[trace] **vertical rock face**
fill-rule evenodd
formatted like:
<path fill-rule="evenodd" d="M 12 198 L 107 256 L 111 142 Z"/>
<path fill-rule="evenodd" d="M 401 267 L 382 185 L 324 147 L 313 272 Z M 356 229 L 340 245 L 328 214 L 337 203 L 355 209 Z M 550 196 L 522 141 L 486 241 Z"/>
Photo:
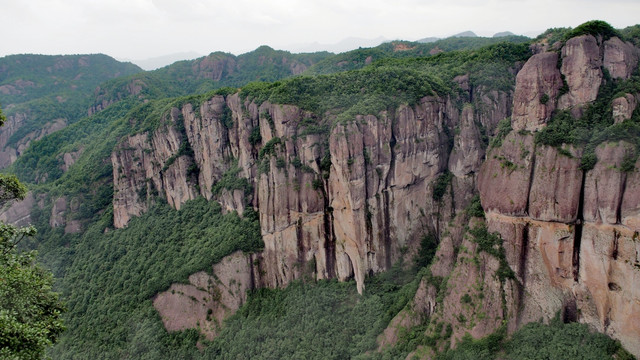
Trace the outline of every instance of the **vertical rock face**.
<path fill-rule="evenodd" d="M 486 212 L 498 209 L 503 213 L 516 216 L 524 216 L 527 211 L 529 197 L 527 191 L 531 182 L 531 171 L 534 164 L 533 135 L 521 135 L 512 131 L 503 141 L 502 147 L 489 152 L 486 160 L 482 165 L 478 178 L 478 187 L 482 201 L 482 205 Z"/>
<path fill-rule="evenodd" d="M 631 155 L 634 150 L 633 145 L 623 142 L 616 143 L 604 143 L 595 150 L 599 160 L 593 169 L 587 173 L 584 189 L 584 220 L 589 222 L 611 224 L 615 224 L 620 222 L 620 208 L 623 195 L 626 178 L 626 174 L 620 170 L 621 164 L 625 157 Z"/>
<path fill-rule="evenodd" d="M 411 308 L 457 326 L 452 335 L 459 340 L 466 329 L 476 336 L 488 335 L 505 322 L 509 331 L 541 318 L 548 320 L 560 310 L 565 319 L 583 321 L 621 340 L 629 350 L 640 355 L 638 320 L 638 233 L 640 229 L 640 171 L 621 172 L 635 150 L 623 142 L 602 145 L 595 150 L 599 161 L 589 172 L 580 168 L 581 149 L 566 146 L 560 149 L 535 144 L 533 132 L 545 126 L 554 110 L 570 109 L 578 116 L 582 108 L 596 99 L 605 68 L 615 77 L 625 78 L 631 62 L 637 62 L 636 52 L 614 38 L 603 43 L 589 34 L 568 40 L 560 52 L 534 54 L 517 75 L 514 93 L 471 87 L 464 76 L 456 78 L 463 92 L 455 99 L 433 96 L 375 114 L 362 114 L 347 122 L 332 123 L 326 114 L 315 114 L 291 105 L 264 103 L 259 105 L 237 95 L 216 95 L 201 104 L 186 104 L 172 110 L 161 127 L 154 132 L 129 136 L 111 154 L 114 171 L 114 223 L 117 228 L 147 210 L 157 193 L 175 207 L 199 195 L 220 201 L 227 210 L 242 212 L 248 205 L 258 210 L 264 249 L 248 265 L 254 275 L 252 286 L 279 287 L 301 277 L 355 279 L 361 293 L 366 275 L 386 270 L 403 255 L 403 248 L 416 250 L 419 238 L 429 231 L 441 241 L 431 270 L 433 275 L 448 278 L 451 285 L 438 301 L 435 286 L 424 280 Z M 486 215 L 485 226 L 505 241 L 488 249 L 464 235 L 463 227 L 477 225 L 460 215 L 470 202 L 476 185 Z M 512 116 L 512 129 L 499 146 L 487 150 L 482 131 L 491 134 L 500 120 Z M 405 311 L 391 324 L 411 324 Z M 626 118 L 629 114 L 621 100 L 616 111 Z M 390 328 L 383 337 L 391 342 L 396 333 Z M 621 98 L 632 108 L 635 96 Z M 244 186 L 229 185 L 234 175 Z M 475 300 L 481 312 L 466 303 Z"/>
<path fill-rule="evenodd" d="M 578 158 L 559 153 L 557 149 L 546 146 L 535 147 L 536 153 L 536 159 L 531 180 L 531 186 L 528 196 L 529 207 L 527 212 L 532 219 L 544 221 L 574 222 L 577 218 L 580 196 L 580 192 L 583 173 L 579 168 L 580 162 Z"/>
<path fill-rule="evenodd" d="M 533 136 L 512 132 L 503 141 L 501 147 L 490 151 L 478 174 L 478 186 L 490 230 L 502 234 L 507 261 L 525 291 L 511 299 L 519 310 L 510 317 L 509 328 L 542 318 L 548 319 L 560 310 L 565 319 L 583 322 L 617 339 L 634 354 L 640 354 L 639 297 L 640 266 L 638 240 L 640 199 L 637 195 L 639 164 L 629 171 L 622 163 L 634 157 L 635 147 L 623 141 L 600 144 L 595 150 L 598 161 L 593 169 L 584 172 L 580 167 L 581 150 L 566 146 L 561 150 L 533 143 Z M 568 40 L 562 50 L 561 69 L 568 86 L 568 92 L 559 98 L 558 107 L 563 109 L 584 107 L 596 98 L 603 75 L 601 68 L 607 69 L 613 78 L 628 78 L 637 64 L 636 49 L 614 37 L 601 45 L 593 36 L 585 35 Z M 514 100 L 513 129 L 534 130 L 543 126 L 538 105 L 529 107 L 517 104 L 526 86 L 520 86 L 519 81 L 531 82 L 529 74 L 545 73 L 548 66 L 538 56 L 544 55 L 550 59 L 556 55 L 543 54 L 533 56 L 518 75 Z M 637 101 L 632 94 L 613 100 L 613 113 L 616 123 L 629 119 Z"/>
<path fill-rule="evenodd" d="M 35 197 L 32 192 L 28 192 L 23 200 L 10 203 L 0 210 L 0 221 L 18 226 L 27 226 L 32 223 L 31 212 L 36 203 Z"/>
<path fill-rule="evenodd" d="M 563 84 L 560 72 L 557 67 L 558 59 L 558 54 L 554 52 L 547 52 L 538 54 L 532 56 L 517 75 L 513 106 L 512 126 L 516 130 L 527 130 L 532 131 L 540 129 L 550 119 L 552 114 L 556 107 L 557 98 L 559 91 Z"/>
<path fill-rule="evenodd" d="M 604 42 L 603 65 L 608 71 L 612 78 L 628 79 L 633 72 L 637 64 L 639 53 L 638 49 L 629 43 L 624 42 L 617 37 L 614 37 Z"/>
<path fill-rule="evenodd" d="M 190 156 L 183 155 L 180 150 L 184 148 L 182 136 L 173 125 L 165 125 L 151 136 L 147 133 L 139 134 L 125 138 L 112 154 L 111 158 L 113 167 L 114 197 L 114 227 L 119 228 L 124 227 L 132 216 L 139 216 L 147 210 L 152 195 L 160 192 L 167 200 L 169 204 L 177 209 L 186 201 L 197 197 L 196 184 L 191 178 L 193 174 L 192 168 L 193 160 Z M 176 124 L 181 114 L 177 109 L 172 109 L 170 116 L 170 124 Z"/>
<path fill-rule="evenodd" d="M 484 155 L 480 131 L 476 123 L 484 122 L 490 127 L 509 111 L 501 104 L 511 95 L 498 92 L 489 96 L 478 90 L 483 111 L 478 111 L 469 103 L 461 113 L 451 100 L 435 97 L 425 97 L 413 106 L 402 106 L 390 112 L 356 117 L 351 123 L 337 125 L 331 131 L 328 124 L 320 124 L 316 115 L 293 106 L 264 103 L 258 106 L 235 95 L 213 97 L 198 106 L 187 104 L 172 110 L 163 125 L 154 132 L 134 135 L 125 138 L 112 154 L 114 174 L 114 226 L 123 228 L 131 217 L 145 213 L 156 194 L 162 196 L 175 208 L 198 195 L 218 199 L 226 209 L 242 211 L 248 203 L 258 209 L 265 248 L 258 258 L 261 275 L 257 281 L 263 286 L 282 286 L 305 275 L 321 278 L 357 279 L 359 291 L 363 289 L 365 275 L 388 269 L 401 255 L 401 249 L 408 246 L 415 247 L 418 238 L 429 228 L 438 228 L 467 204 L 471 196 L 474 179 Z M 449 168 L 453 174 L 451 188 L 442 204 L 432 198 L 434 181 Z M 251 185 L 253 194 L 234 188 L 220 190 L 217 184 L 232 172 Z M 449 193 L 455 193 L 455 199 L 449 199 Z M 455 135 L 449 128 L 459 128 Z"/>
<path fill-rule="evenodd" d="M 464 177 L 479 170 L 479 166 L 484 158 L 485 154 L 485 147 L 481 139 L 481 134 L 474 120 L 474 114 L 471 106 L 464 107 L 460 118 L 459 135 L 455 137 L 454 145 L 449 159 L 448 168 L 456 177 Z"/>
<path fill-rule="evenodd" d="M 579 107 L 596 99 L 601 81 L 603 76 L 601 68 L 602 64 L 602 59 L 600 47 L 595 37 L 591 35 L 584 35 L 569 39 L 562 49 L 562 61 L 561 72 L 565 77 L 568 87 L 568 92 L 560 97 L 558 105 L 559 109 L 567 109 L 575 106 Z"/>

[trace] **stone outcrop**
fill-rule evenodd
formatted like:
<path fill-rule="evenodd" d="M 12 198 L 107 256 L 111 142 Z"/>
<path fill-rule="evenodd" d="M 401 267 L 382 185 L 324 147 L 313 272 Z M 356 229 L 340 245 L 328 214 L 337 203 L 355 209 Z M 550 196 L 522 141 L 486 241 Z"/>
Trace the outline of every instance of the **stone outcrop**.
<path fill-rule="evenodd" d="M 407 309 L 399 313 L 378 341 L 381 347 L 394 341 L 401 330 L 420 324 L 425 315 L 433 321 L 452 324 L 452 343 L 456 342 L 467 331 L 477 338 L 489 334 L 505 321 L 509 332 L 531 321 L 548 321 L 559 312 L 565 321 L 582 322 L 621 341 L 625 348 L 635 354 L 640 354 L 640 342 L 638 282 L 640 265 L 638 234 L 640 230 L 640 160 L 630 170 L 628 161 L 635 156 L 635 146 L 623 141 L 600 144 L 594 151 L 598 160 L 593 169 L 586 171 L 580 168 L 582 149 L 565 145 L 559 149 L 535 143 L 533 131 L 543 129 L 555 108 L 571 109 L 573 116 L 580 116 L 583 107 L 595 100 L 606 69 L 612 78 L 627 79 L 637 64 L 637 49 L 615 37 L 604 42 L 589 35 L 571 38 L 561 50 L 560 63 L 557 53 L 540 49 L 523 67 L 517 76 L 513 103 L 512 132 L 503 139 L 501 145 L 489 150 L 477 176 L 477 182 L 488 230 L 502 236 L 505 260 L 515 276 L 498 283 L 499 258 L 490 256 L 465 237 L 461 242 L 454 236 L 442 236 L 430 276 L 422 281 L 409 309 L 425 306 L 414 321 L 407 319 Z M 613 101 L 613 118 L 616 123 L 630 119 L 636 106 L 637 94 L 628 94 Z M 433 283 L 444 278 L 447 284 L 438 303 Z M 428 358 L 433 354 L 419 350 L 409 356 Z M 455 247 L 463 250 L 453 257 Z M 433 334 L 434 328 L 429 326 L 427 334 Z M 424 297 L 430 288 L 432 296 Z"/>
<path fill-rule="evenodd" d="M 601 67 L 603 63 L 599 44 L 595 37 L 591 35 L 582 35 L 568 40 L 562 50 L 562 65 L 560 69 L 566 80 L 568 87 L 568 91 L 558 99 L 558 107 L 561 109 L 566 109 L 574 107 L 579 107 L 595 100 L 603 77 Z"/>
<path fill-rule="evenodd" d="M 363 290 L 365 275 L 388 269 L 401 255 L 401 249 L 408 246 L 414 248 L 426 228 L 439 228 L 458 209 L 464 208 L 471 197 L 475 174 L 484 155 L 482 140 L 476 122 L 485 122 L 489 128 L 507 114 L 507 107 L 502 105 L 511 96 L 498 92 L 490 96 L 482 89 L 477 91 L 478 97 L 492 102 L 483 105 L 481 112 L 469 103 L 461 112 L 450 99 L 427 96 L 412 107 L 402 106 L 391 113 L 358 116 L 353 122 L 335 127 L 329 132 L 327 125 L 318 124 L 317 115 L 289 105 L 277 105 L 266 102 L 258 106 L 236 95 L 214 96 L 201 104 L 186 104 L 170 111 L 166 125 L 152 133 L 133 135 L 123 140 L 112 155 L 114 174 L 114 226 L 123 228 L 130 218 L 146 211 L 155 194 L 162 196 L 176 209 L 185 201 L 200 195 L 220 201 L 228 211 L 243 210 L 246 203 L 258 209 L 265 248 L 258 258 L 262 275 L 258 281 L 263 286 L 282 286 L 307 274 L 317 278 L 356 279 L 359 291 Z M 439 206 L 431 196 L 435 179 L 450 167 L 455 199 L 444 200 Z M 245 194 L 240 189 L 214 189 L 219 181 L 231 172 L 252 185 L 253 193 Z M 448 129 L 457 127 L 459 131 L 453 135 Z M 447 211 L 444 217 L 437 213 Z"/>
<path fill-rule="evenodd" d="M 211 275 L 204 272 L 200 272 L 190 275 L 188 284 L 177 283 L 171 285 L 167 291 L 157 294 L 153 300 L 153 304 L 160 315 L 165 327 L 169 331 L 176 331 L 197 328 L 208 340 L 212 340 L 218 332 L 224 319 L 235 312 L 246 300 L 248 290 L 253 288 L 250 256 L 241 252 L 236 252 L 226 257 L 220 262 L 213 266 Z"/>
<path fill-rule="evenodd" d="M 612 103 L 612 115 L 615 123 L 620 123 L 631 118 L 633 113 L 637 106 L 637 98 L 630 94 L 626 94 L 625 96 L 614 99 Z"/>
<path fill-rule="evenodd" d="M 68 171 L 71 166 L 75 163 L 84 151 L 84 148 L 80 148 L 79 150 L 67 153 L 64 153 L 62 157 L 62 163 L 60 167 L 63 171 L 64 172 Z"/>
<path fill-rule="evenodd" d="M 515 130 L 526 130 L 531 131 L 538 130 L 546 124 L 550 119 L 553 112 L 556 108 L 556 104 L 559 91 L 563 84 L 560 72 L 557 67 L 558 59 L 558 54 L 554 52 L 545 52 L 532 56 L 517 74 L 513 105 L 512 125 Z"/>
<path fill-rule="evenodd" d="M 502 146 L 489 152 L 478 176 L 478 185 L 483 207 L 486 211 L 489 230 L 498 232 L 502 236 L 507 259 L 524 291 L 511 298 L 518 310 L 509 317 L 509 327 L 514 329 L 524 324 L 541 318 L 548 320 L 560 311 L 565 320 L 582 322 L 621 341 L 624 346 L 634 354 L 640 353 L 640 329 L 637 325 L 639 315 L 637 285 L 640 274 L 637 245 L 640 199 L 637 194 L 639 167 L 623 169 L 623 163 L 635 155 L 635 147 L 625 141 L 604 143 L 594 149 L 598 160 L 593 169 L 585 171 L 580 168 L 581 149 L 566 146 L 561 150 L 533 143 L 533 136 L 512 132 L 502 141 Z M 596 99 L 603 75 L 600 67 L 606 68 L 613 78 L 627 78 L 629 69 L 637 64 L 636 50 L 614 37 L 602 45 L 594 36 L 586 35 L 570 39 L 562 50 L 561 73 L 566 77 L 568 92 L 560 97 L 558 107 L 564 109 L 581 107 Z M 520 86 L 516 84 L 513 124 L 514 129 L 535 130 L 545 125 L 534 106 L 516 116 Z M 630 118 L 636 103 L 635 97 L 631 94 L 613 100 L 614 121 L 620 122 Z M 546 67 L 535 55 L 522 69 L 532 73 L 544 72 Z M 521 72 L 517 81 L 528 80 Z"/>
<path fill-rule="evenodd" d="M 608 71 L 612 78 L 625 79 L 629 78 L 637 66 L 639 54 L 639 50 L 630 43 L 624 42 L 617 37 L 614 37 L 604 42 L 603 65 Z"/>

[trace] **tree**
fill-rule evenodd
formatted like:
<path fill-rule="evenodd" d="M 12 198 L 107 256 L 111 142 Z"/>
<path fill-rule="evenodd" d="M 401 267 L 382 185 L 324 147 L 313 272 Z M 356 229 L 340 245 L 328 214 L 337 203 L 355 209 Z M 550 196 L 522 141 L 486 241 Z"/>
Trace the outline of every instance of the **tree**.
<path fill-rule="evenodd" d="M 0 222 L 0 359 L 39 359 L 43 357 L 46 347 L 54 343 L 59 335 L 64 329 L 60 315 L 64 310 L 57 293 L 52 291 L 53 278 L 51 273 L 36 263 L 36 255 L 34 251 L 26 252 L 19 251 L 16 246 L 23 238 L 35 235 L 35 227 L 18 227 Z M 0 175 L 0 207 L 11 201 L 24 199 L 27 190 L 14 175 Z M 0 126 L 5 120 L 0 109 Z"/>

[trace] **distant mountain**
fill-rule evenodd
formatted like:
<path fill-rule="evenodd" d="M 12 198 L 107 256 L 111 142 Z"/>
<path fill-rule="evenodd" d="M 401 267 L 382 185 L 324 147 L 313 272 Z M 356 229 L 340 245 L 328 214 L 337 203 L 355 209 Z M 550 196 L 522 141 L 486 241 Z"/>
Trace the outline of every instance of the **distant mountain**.
<path fill-rule="evenodd" d="M 427 37 L 418 40 L 415 42 L 424 43 L 431 43 L 440 40 L 440 38 L 436 37 Z"/>
<path fill-rule="evenodd" d="M 0 169 L 10 165 L 28 146 L 31 141 L 39 139 L 46 135 L 59 130 L 85 117 L 96 87 L 105 81 L 118 77 L 131 75 L 142 71 L 139 67 L 131 63 L 120 62 L 106 55 L 101 54 L 85 55 L 43 55 L 24 54 L 0 57 L 0 104 L 7 118 L 5 126 L 0 129 Z"/>
<path fill-rule="evenodd" d="M 340 53 L 360 48 L 371 47 L 377 46 L 389 40 L 383 37 L 379 37 L 372 39 L 353 37 L 349 37 L 333 44 L 326 44 L 315 42 L 309 43 L 295 44 L 288 46 L 283 46 L 288 50 L 295 53 L 303 53 L 325 51 L 336 53 Z"/>
<path fill-rule="evenodd" d="M 466 31 L 450 36 L 453 37 L 477 37 L 477 36 L 474 32 L 470 31 Z"/>
<path fill-rule="evenodd" d="M 503 32 L 499 32 L 493 35 L 494 38 L 501 37 L 512 36 L 516 35 L 515 34 L 509 31 L 505 31 Z"/>
<path fill-rule="evenodd" d="M 185 60 L 190 60 L 198 58 L 204 55 L 196 52 L 190 51 L 192 52 L 184 52 L 169 54 L 157 57 L 150 58 L 138 60 L 127 60 L 134 63 L 139 66 L 143 69 L 147 71 L 154 70 L 174 63 L 178 61 Z"/>
<path fill-rule="evenodd" d="M 453 36 L 448 38 L 429 42 L 425 41 L 431 38 L 420 39 L 423 41 L 412 42 L 408 41 L 395 41 L 387 42 L 375 47 L 369 48 L 361 48 L 328 57 L 320 61 L 309 69 L 306 74 L 310 75 L 327 74 L 344 71 L 359 69 L 379 59 L 388 58 L 425 57 L 433 55 L 438 53 L 459 50 L 468 50 L 477 49 L 481 47 L 500 42 L 522 43 L 531 39 L 523 36 L 510 36 L 502 38 L 495 38 L 471 36 L 458 37 Z"/>
<path fill-rule="evenodd" d="M 229 53 L 217 52 L 192 60 L 179 61 L 159 69 L 113 80 L 102 84 L 96 92 L 95 102 L 89 109 L 91 114 L 100 111 L 116 102 L 128 98 L 146 99 L 181 96 L 196 93 L 202 93 L 224 87 L 239 87 L 245 84 L 256 81 L 276 81 L 294 75 L 300 74 L 316 63 L 334 54 L 323 52 L 296 54 L 281 50 L 275 50 L 268 46 L 261 46 L 255 50 L 238 56 Z"/>

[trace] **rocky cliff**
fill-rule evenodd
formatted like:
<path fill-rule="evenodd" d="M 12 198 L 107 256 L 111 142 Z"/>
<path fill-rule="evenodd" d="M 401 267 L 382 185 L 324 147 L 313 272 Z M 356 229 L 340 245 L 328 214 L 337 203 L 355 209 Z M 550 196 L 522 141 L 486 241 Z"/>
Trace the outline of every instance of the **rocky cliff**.
<path fill-rule="evenodd" d="M 500 235 L 503 245 L 494 244 L 494 249 L 502 248 L 505 261 L 513 272 L 511 277 L 500 271 L 499 257 L 487 258 L 488 251 L 478 251 L 477 233 L 462 241 L 453 269 L 441 266 L 450 264 L 441 244 L 437 262 L 431 268 L 433 275 L 445 277 L 447 289 L 441 296 L 444 300 L 438 304 L 434 284 L 424 279 L 412 305 L 431 304 L 422 313 L 452 324 L 454 341 L 468 330 L 475 337 L 485 336 L 505 322 L 508 330 L 513 331 L 527 322 L 550 319 L 559 313 L 565 321 L 580 321 L 619 340 L 635 355 L 640 353 L 638 318 L 640 303 L 637 290 L 640 279 L 640 266 L 637 217 L 640 204 L 634 191 L 639 171 L 636 145 L 623 141 L 605 141 L 595 148 L 596 163 L 591 169 L 582 162 L 584 148 L 565 145 L 559 148 L 544 145 L 535 140 L 535 131 L 545 127 L 555 109 L 567 110 L 579 117 L 587 106 L 597 98 L 604 74 L 619 82 L 626 80 L 637 67 L 637 49 L 615 37 L 605 41 L 590 34 L 569 39 L 559 53 L 549 52 L 533 55 L 518 74 L 515 88 L 512 123 L 513 131 L 502 140 L 501 145 L 489 150 L 477 176 L 478 187 L 488 230 Z M 626 104 L 635 104 L 638 94 L 626 94 L 613 100 L 610 109 L 614 123 L 629 120 L 633 111 L 626 110 Z M 392 335 L 406 314 L 403 310 L 388 330 Z"/>
<path fill-rule="evenodd" d="M 640 273 L 639 251 L 640 173 L 636 145 L 625 141 L 604 142 L 593 150 L 598 161 L 590 168 L 583 166 L 584 147 L 567 144 L 557 147 L 540 144 L 535 137 L 561 109 L 580 119 L 599 95 L 601 83 L 627 80 L 637 69 L 638 49 L 618 39 L 581 35 L 547 52 L 540 50 L 521 66 L 515 64 L 512 70 L 518 71 L 513 90 L 469 86 L 469 74 L 455 78 L 459 91 L 454 95 L 429 95 L 410 105 L 406 104 L 374 114 L 357 115 L 352 121 L 336 122 L 325 114 L 317 114 L 292 105 L 255 102 L 238 94 L 214 96 L 199 104 L 189 103 L 174 107 L 156 129 L 125 138 L 112 154 L 114 193 L 114 226 L 124 228 L 131 217 L 141 215 L 159 195 L 177 209 L 187 200 L 200 196 L 220 201 L 226 210 L 243 212 L 249 206 L 259 211 L 264 250 L 248 265 L 255 276 L 253 286 L 281 287 L 301 277 L 355 279 L 360 293 L 367 275 L 389 269 L 400 258 L 411 259 L 425 234 L 433 234 L 440 242 L 429 276 L 424 278 L 412 303 L 393 320 L 381 344 L 393 342 L 399 329 L 418 324 L 425 319 L 450 324 L 454 344 L 467 331 L 477 338 L 491 333 L 504 323 L 511 332 L 528 322 L 551 318 L 559 311 L 567 321 L 581 321 L 620 340 L 632 352 L 639 355 Z M 616 97 L 609 110 L 615 123 L 624 123 L 633 115 L 639 94 L 631 93 Z M 496 134 L 498 121 L 509 118 L 512 130 L 487 147 L 486 136 Z M 484 218 L 464 214 L 477 192 L 485 212 Z"/>

